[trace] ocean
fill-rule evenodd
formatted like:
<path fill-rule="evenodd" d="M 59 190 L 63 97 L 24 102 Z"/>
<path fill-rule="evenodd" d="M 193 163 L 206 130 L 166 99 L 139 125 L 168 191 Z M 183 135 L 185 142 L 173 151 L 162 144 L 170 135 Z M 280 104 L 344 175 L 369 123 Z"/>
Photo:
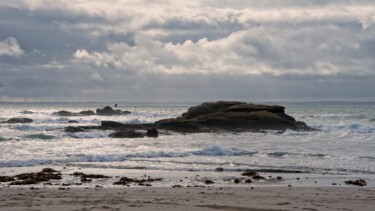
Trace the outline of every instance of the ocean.
<path fill-rule="evenodd" d="M 111 131 L 98 131 L 67 133 L 62 130 L 67 126 L 90 125 L 100 125 L 102 120 L 110 120 L 126 123 L 152 123 L 157 120 L 179 116 L 190 107 L 200 103 L 118 103 L 118 109 L 132 111 L 130 115 L 114 116 L 84 116 L 62 117 L 51 114 L 60 110 L 78 112 L 84 110 L 94 110 L 115 103 L 2 103 L 0 105 L 0 122 L 15 117 L 25 117 L 33 119 L 33 123 L 23 124 L 0 123 L 0 170 L 6 173 L 10 170 L 50 166 L 79 169 L 84 168 L 99 172 L 113 171 L 164 172 L 163 175 L 208 174 L 218 174 L 218 168 L 223 176 L 248 169 L 253 169 L 259 171 L 293 173 L 300 172 L 308 174 L 346 176 L 369 178 L 370 185 L 374 186 L 375 166 L 375 103 L 327 102 L 294 103 L 290 102 L 272 103 L 285 106 L 288 114 L 318 130 L 300 132 L 288 130 L 282 133 L 271 131 L 264 133 L 208 133 L 186 134 L 172 133 L 155 138 L 125 139 L 113 139 L 108 137 Z M 67 123 L 74 119 L 79 123 Z"/>

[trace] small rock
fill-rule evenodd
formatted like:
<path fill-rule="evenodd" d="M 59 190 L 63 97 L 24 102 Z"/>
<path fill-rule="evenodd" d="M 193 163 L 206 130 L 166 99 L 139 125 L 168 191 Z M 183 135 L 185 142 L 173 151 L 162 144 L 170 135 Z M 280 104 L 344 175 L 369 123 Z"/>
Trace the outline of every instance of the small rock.
<path fill-rule="evenodd" d="M 242 173 L 242 176 L 251 176 L 252 177 L 257 175 L 257 172 L 254 170 L 247 170 L 246 172 Z"/>
<path fill-rule="evenodd" d="M 218 172 L 223 172 L 225 170 L 223 169 L 225 168 L 219 167 L 214 170 Z"/>
<path fill-rule="evenodd" d="M 259 175 L 256 175 L 252 177 L 254 180 L 265 180 L 265 178 Z"/>
<path fill-rule="evenodd" d="M 213 184 L 216 183 L 211 180 L 205 180 L 205 184 Z"/>
<path fill-rule="evenodd" d="M 236 178 L 235 180 L 234 178 L 234 183 L 236 184 L 240 183 L 240 180 Z"/>
<path fill-rule="evenodd" d="M 116 132 L 109 134 L 109 137 L 114 138 L 140 138 L 144 137 L 144 134 L 136 131 L 119 131 L 117 132 Z"/>
<path fill-rule="evenodd" d="M 251 183 L 254 182 L 250 179 L 247 179 L 246 178 L 245 183 Z"/>
<path fill-rule="evenodd" d="M 152 129 L 147 130 L 146 135 L 148 137 L 154 137 L 155 138 L 159 136 L 159 133 L 157 129 L 154 128 Z"/>
<path fill-rule="evenodd" d="M 367 182 L 363 179 L 359 179 L 355 180 L 351 180 L 345 181 L 345 184 L 347 184 L 359 186 L 366 186 L 367 184 Z"/>

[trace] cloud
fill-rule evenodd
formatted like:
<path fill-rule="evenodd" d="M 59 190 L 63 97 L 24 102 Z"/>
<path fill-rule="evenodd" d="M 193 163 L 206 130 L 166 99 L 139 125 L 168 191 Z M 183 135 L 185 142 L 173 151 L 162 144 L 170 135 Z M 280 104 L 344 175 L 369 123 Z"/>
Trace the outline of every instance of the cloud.
<path fill-rule="evenodd" d="M 0 61 L 0 96 L 17 99 L 40 98 L 73 100 L 150 99 L 202 99 L 211 98 L 234 99 L 317 98 L 373 98 L 375 86 L 371 81 L 374 77 L 375 35 L 375 4 L 373 0 L 320 0 L 314 1 L 280 0 L 198 0 L 194 1 L 174 0 L 119 0 L 115 1 L 89 0 L 72 1 L 68 0 L 1 0 L 0 5 Z"/>
<path fill-rule="evenodd" d="M 19 45 L 17 41 L 14 37 L 10 37 L 4 40 L 5 41 L 0 41 L 0 56 L 4 56 L 20 57 L 24 53 L 23 51 Z"/>

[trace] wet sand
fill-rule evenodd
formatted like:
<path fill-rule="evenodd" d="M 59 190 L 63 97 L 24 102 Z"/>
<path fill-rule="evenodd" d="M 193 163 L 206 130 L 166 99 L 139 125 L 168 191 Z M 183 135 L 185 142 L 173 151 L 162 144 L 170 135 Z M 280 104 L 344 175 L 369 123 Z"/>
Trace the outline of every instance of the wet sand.
<path fill-rule="evenodd" d="M 67 210 L 357 210 L 374 210 L 375 206 L 375 189 L 366 187 L 252 187 L 181 187 L 177 188 L 167 187 L 110 187 L 100 188 L 66 187 L 39 187 L 32 189 L 26 186 L 24 187 L 4 187 L 0 188 L 0 210 L 8 211 L 13 210 L 54 210 L 52 211 Z"/>

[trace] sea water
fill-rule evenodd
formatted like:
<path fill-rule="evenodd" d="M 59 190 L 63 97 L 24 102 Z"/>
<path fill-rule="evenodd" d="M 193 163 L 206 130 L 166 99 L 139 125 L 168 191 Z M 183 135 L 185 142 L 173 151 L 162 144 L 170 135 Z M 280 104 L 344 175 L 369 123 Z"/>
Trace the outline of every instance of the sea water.
<path fill-rule="evenodd" d="M 102 120 L 109 120 L 132 124 L 151 123 L 161 119 L 170 118 L 179 116 L 195 103 L 118 103 L 118 109 L 132 111 L 130 115 L 114 116 L 82 116 L 64 117 L 53 115 L 53 113 L 62 110 L 77 112 L 84 110 L 93 110 L 115 103 L 0 103 L 0 122 L 15 117 L 24 117 L 33 119 L 33 123 L 23 124 L 12 124 L 4 123 L 0 124 L 0 169 L 31 167 L 41 167 L 46 165 L 61 166 L 70 166 L 102 170 L 107 169 L 137 169 L 181 174 L 181 172 L 213 172 L 220 167 L 225 172 L 233 172 L 249 169 L 264 171 L 302 172 L 316 174 L 349 175 L 357 175 L 373 178 L 375 174 L 375 103 L 344 103 L 340 102 L 288 103 L 270 103 L 286 106 L 286 113 L 314 128 L 318 131 L 296 131 L 288 130 L 282 133 L 275 131 L 268 131 L 264 133 L 235 133 L 231 132 L 223 133 L 207 133 L 187 134 L 171 133 L 167 135 L 161 135 L 157 138 L 123 139 L 114 139 L 107 136 L 114 131 L 92 130 L 88 132 L 68 133 L 63 131 L 66 126 L 95 125 L 100 125 Z M 75 120 L 79 123 L 68 123 L 69 120 Z"/>

